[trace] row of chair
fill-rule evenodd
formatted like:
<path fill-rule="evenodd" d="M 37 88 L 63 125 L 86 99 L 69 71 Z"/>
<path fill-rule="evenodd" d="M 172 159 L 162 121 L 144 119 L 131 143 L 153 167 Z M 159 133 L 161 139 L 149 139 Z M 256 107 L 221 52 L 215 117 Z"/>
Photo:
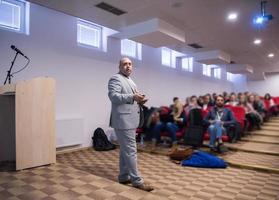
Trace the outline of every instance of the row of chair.
<path fill-rule="evenodd" d="M 233 112 L 234 116 L 240 127 L 240 131 L 242 135 L 246 130 L 248 126 L 249 128 L 249 123 L 246 119 L 246 115 L 244 107 L 238 106 L 224 105 L 228 108 Z M 188 119 L 182 127 L 176 132 L 176 137 L 178 140 L 183 138 L 189 124 L 188 123 Z M 165 106 L 161 106 L 160 109 L 160 117 L 162 118 L 166 118 L 169 114 L 171 111 L 169 107 Z M 210 136 L 207 130 L 205 130 L 203 138 L 203 140 L 209 140 Z M 228 135 L 223 135 L 221 139 L 225 142 L 231 141 L 232 137 L 230 139 Z M 138 128 L 137 130 L 137 134 L 139 135 L 144 133 L 145 132 L 144 128 Z M 201 113 L 203 117 L 205 117 L 209 111 L 209 109 L 205 110 L 201 109 Z M 273 99 L 275 103 L 278 107 L 279 109 L 279 97 L 273 97 Z M 168 133 L 166 131 L 162 131 L 160 136 L 167 137 Z M 265 107 L 267 111 L 270 107 L 270 105 L 266 102 L 268 101 L 264 101 Z"/>

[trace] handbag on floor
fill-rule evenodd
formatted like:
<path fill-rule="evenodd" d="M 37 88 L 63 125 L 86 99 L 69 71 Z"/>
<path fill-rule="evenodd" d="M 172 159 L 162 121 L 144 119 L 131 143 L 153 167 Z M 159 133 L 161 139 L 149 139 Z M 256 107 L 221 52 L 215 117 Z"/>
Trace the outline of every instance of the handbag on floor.
<path fill-rule="evenodd" d="M 178 161 L 182 161 L 182 160 L 186 159 L 192 155 L 193 151 L 193 149 L 192 148 L 188 148 L 180 149 L 182 148 L 177 148 L 173 150 L 169 155 L 170 159 Z"/>

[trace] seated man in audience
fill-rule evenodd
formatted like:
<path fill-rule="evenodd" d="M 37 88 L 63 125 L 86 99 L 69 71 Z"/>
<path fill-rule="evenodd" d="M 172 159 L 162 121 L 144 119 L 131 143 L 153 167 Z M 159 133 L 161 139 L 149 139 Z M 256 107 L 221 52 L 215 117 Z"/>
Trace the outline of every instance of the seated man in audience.
<path fill-rule="evenodd" d="M 232 92 L 230 95 L 229 101 L 225 103 L 227 104 L 225 105 L 236 106 L 237 106 L 239 102 L 238 102 L 236 94 Z"/>
<path fill-rule="evenodd" d="M 230 109 L 224 107 L 224 98 L 222 95 L 218 95 L 216 99 L 216 106 L 212 108 L 205 118 L 205 123 L 209 125 L 208 129 L 210 136 L 210 142 L 209 146 L 212 151 L 222 151 L 223 147 L 222 134 L 226 132 L 226 128 L 235 125 L 236 121 Z M 216 147 L 216 143 L 217 141 L 217 145 Z"/>
<path fill-rule="evenodd" d="M 217 94 L 216 93 L 212 93 L 212 103 L 214 106 L 216 102 Z"/>
<path fill-rule="evenodd" d="M 197 104 L 202 108 L 204 103 L 203 96 L 201 95 L 198 97 Z"/>

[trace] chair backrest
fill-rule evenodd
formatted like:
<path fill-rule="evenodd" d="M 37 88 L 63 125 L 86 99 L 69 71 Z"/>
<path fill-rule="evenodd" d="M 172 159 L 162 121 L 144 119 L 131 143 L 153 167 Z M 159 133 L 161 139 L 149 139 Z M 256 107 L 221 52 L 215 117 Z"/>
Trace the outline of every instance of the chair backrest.
<path fill-rule="evenodd" d="M 205 118 L 209 112 L 211 110 L 207 109 L 205 110 L 200 111 L 202 112 L 202 117 Z"/>
<path fill-rule="evenodd" d="M 272 98 L 274 102 L 278 107 L 279 105 L 279 97 L 274 97 Z"/>
<path fill-rule="evenodd" d="M 173 120 L 173 116 L 171 114 L 171 109 L 169 107 L 165 106 L 161 106 L 160 109 L 160 117 L 161 121 L 165 123 L 168 122 L 172 122 Z"/>
<path fill-rule="evenodd" d="M 224 107 L 229 108 L 233 107 L 233 106 L 229 104 L 225 104 Z"/>
<path fill-rule="evenodd" d="M 234 116 L 238 122 L 241 122 L 245 120 L 245 109 L 243 107 L 239 106 L 231 106 L 229 109 L 233 112 Z"/>
<path fill-rule="evenodd" d="M 265 109 L 268 110 L 269 110 L 270 106 L 270 101 L 265 99 L 263 102 L 264 102 Z"/>

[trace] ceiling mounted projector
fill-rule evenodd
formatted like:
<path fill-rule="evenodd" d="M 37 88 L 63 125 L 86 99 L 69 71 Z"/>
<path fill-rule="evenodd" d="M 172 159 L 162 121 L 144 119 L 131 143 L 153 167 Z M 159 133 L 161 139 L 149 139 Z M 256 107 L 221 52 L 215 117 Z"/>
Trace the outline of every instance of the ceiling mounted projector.
<path fill-rule="evenodd" d="M 267 3 L 267 1 L 261 1 L 261 15 L 256 17 L 254 20 L 254 23 L 257 24 L 262 24 L 273 19 L 273 16 L 271 14 L 267 14 L 266 11 L 266 7 L 265 7 Z"/>

